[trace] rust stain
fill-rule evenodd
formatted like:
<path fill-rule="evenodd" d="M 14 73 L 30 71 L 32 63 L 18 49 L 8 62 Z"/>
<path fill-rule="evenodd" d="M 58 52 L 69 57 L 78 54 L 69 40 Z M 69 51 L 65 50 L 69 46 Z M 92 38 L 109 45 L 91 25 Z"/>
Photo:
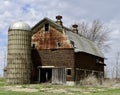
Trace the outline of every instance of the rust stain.
<path fill-rule="evenodd" d="M 35 31 L 35 35 L 34 33 L 32 37 L 32 42 L 36 42 L 37 43 L 36 48 L 36 49 L 40 50 L 41 49 L 50 49 L 65 48 L 72 48 L 72 47 L 66 35 L 63 33 L 59 31 L 52 27 L 50 27 L 50 30 L 46 32 L 45 32 L 43 28 L 42 28 L 36 32 Z M 60 42 L 61 44 L 61 46 L 59 47 L 57 46 L 57 42 Z"/>

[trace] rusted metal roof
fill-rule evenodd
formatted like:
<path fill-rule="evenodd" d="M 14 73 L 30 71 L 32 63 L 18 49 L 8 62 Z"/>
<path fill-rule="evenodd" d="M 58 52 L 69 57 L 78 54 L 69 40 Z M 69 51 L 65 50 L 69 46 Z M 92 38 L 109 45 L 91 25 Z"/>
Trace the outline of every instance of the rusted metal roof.
<path fill-rule="evenodd" d="M 73 31 L 66 31 L 66 35 L 68 36 L 69 40 L 73 41 L 74 43 L 75 52 L 84 52 L 97 56 L 104 58 L 104 55 L 103 54 L 98 47 L 94 42 L 84 37 L 72 32 Z"/>

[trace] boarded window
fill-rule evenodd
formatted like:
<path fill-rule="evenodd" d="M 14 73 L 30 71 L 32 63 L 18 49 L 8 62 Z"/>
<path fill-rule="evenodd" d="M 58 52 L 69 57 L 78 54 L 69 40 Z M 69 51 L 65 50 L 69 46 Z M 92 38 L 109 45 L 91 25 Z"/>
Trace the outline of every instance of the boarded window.
<path fill-rule="evenodd" d="M 49 30 L 49 24 L 47 22 L 44 26 L 45 33 L 46 32 L 50 31 Z"/>

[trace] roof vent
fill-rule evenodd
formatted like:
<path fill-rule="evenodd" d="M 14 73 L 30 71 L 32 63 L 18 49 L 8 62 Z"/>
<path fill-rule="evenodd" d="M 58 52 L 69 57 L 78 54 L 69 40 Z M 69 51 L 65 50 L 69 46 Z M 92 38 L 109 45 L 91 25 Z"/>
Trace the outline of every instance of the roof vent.
<path fill-rule="evenodd" d="M 56 16 L 57 21 L 56 22 L 57 24 L 62 26 L 62 20 L 61 22 L 62 16 L 58 15 L 59 16 Z"/>
<path fill-rule="evenodd" d="M 78 34 L 78 26 L 79 25 L 75 24 L 73 25 L 72 26 L 72 30 L 73 32 Z"/>

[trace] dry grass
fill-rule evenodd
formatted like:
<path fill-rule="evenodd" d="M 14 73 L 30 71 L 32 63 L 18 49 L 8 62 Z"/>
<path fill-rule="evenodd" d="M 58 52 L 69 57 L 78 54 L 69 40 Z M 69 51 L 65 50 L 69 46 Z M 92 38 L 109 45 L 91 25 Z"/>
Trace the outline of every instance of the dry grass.
<path fill-rule="evenodd" d="M 102 91 L 103 92 L 109 93 L 107 92 L 111 91 L 110 94 L 102 94 L 105 95 L 120 95 L 116 93 L 120 92 L 119 89 L 120 91 L 120 81 L 118 81 L 114 79 L 106 79 L 102 81 L 102 84 L 100 84 L 100 80 L 96 79 L 93 75 L 89 76 L 83 80 L 81 82 L 82 86 L 78 85 L 73 86 L 61 85 L 44 84 L 33 84 L 23 85 L 5 86 L 5 85 L 0 87 L 0 92 L 2 92 L 2 94 L 0 94 L 1 95 L 3 95 L 3 93 L 8 93 L 4 95 L 10 95 L 9 92 L 13 93 L 17 93 L 19 94 L 10 94 L 13 95 L 29 95 L 27 94 L 31 95 L 70 95 L 68 94 L 77 95 L 82 95 L 86 94 L 91 95 L 101 95 Z M 117 91 L 115 92 L 111 90 L 115 90 Z M 96 93 L 101 93 L 99 94 L 94 94 Z M 23 94 L 20 94 L 18 93 L 22 93 Z M 116 90 L 117 88 L 118 90 Z M 25 92 L 26 94 L 24 94 Z M 114 94 L 111 94 L 112 93 Z"/>
<path fill-rule="evenodd" d="M 120 81 L 116 79 L 105 79 L 102 84 L 103 87 L 114 88 L 120 88 Z"/>
<path fill-rule="evenodd" d="M 80 85 L 89 86 L 96 86 L 100 85 L 100 80 L 98 80 L 95 76 L 91 75 L 89 75 L 89 76 L 85 78 L 82 80 L 80 80 Z"/>
<path fill-rule="evenodd" d="M 85 78 L 82 80 L 80 80 L 80 85 L 87 86 L 92 86 L 99 87 L 112 88 L 120 88 L 120 80 L 116 79 L 98 79 L 94 76 L 93 75 L 89 75 L 89 76 Z"/>

